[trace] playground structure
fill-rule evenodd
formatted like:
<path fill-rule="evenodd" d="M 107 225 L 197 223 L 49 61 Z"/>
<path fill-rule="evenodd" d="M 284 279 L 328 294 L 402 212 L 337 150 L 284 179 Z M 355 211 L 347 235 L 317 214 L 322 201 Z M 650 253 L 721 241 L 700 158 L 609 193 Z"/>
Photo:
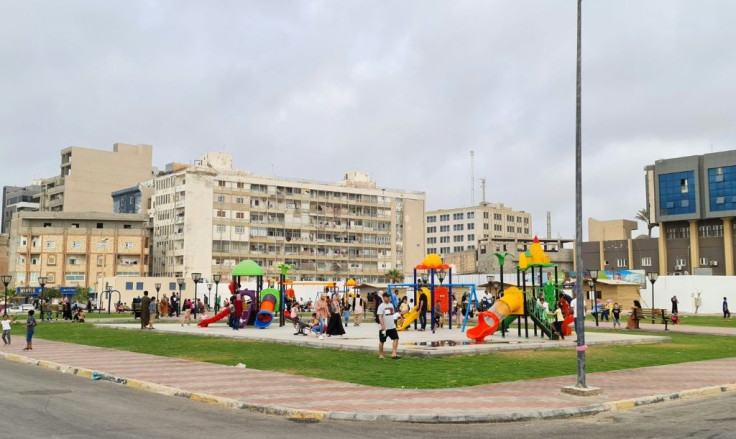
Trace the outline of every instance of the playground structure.
<path fill-rule="evenodd" d="M 554 307 L 557 302 L 561 306 L 564 319 L 562 323 L 562 336 L 571 335 L 570 325 L 573 321 L 569 306 L 566 300 L 560 300 L 561 283 L 556 264 L 551 264 L 548 257 L 544 252 L 536 236 L 530 249 L 520 255 L 517 270 L 517 285 L 522 285 L 521 289 L 513 287 L 501 291 L 501 297 L 495 301 L 490 310 L 479 313 L 478 325 L 466 332 L 467 337 L 474 340 L 478 343 L 483 343 L 485 338 L 493 334 L 500 327 L 504 336 L 506 330 L 516 319 L 518 326 L 518 335 L 521 336 L 521 322 L 522 316 L 524 321 L 525 337 L 529 338 L 529 318 L 533 323 L 534 336 L 540 330 L 544 336 L 554 339 L 558 338 L 550 321 L 547 313 L 537 301 L 537 297 L 544 296 L 547 303 Z M 544 282 L 545 269 L 554 268 L 554 278 Z M 501 276 L 503 286 L 503 259 L 509 254 L 496 254 L 502 267 Z M 526 274 L 529 269 L 531 281 L 530 294 L 527 294 Z M 539 275 L 539 286 L 535 281 Z"/>

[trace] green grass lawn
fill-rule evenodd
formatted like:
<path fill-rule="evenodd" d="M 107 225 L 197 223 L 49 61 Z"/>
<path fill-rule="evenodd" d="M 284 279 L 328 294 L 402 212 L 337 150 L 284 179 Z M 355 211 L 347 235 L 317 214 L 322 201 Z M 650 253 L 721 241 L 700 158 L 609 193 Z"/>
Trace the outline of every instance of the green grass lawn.
<path fill-rule="evenodd" d="M 563 375 L 574 375 L 576 371 L 576 353 L 574 348 L 507 352 L 439 358 L 421 358 L 405 357 L 398 361 L 378 361 L 377 354 L 351 352 L 268 343 L 196 336 L 95 328 L 86 324 L 42 324 L 37 327 L 36 337 L 46 339 L 229 365 L 244 363 L 250 368 L 384 387 L 402 387 L 410 383 L 415 388 L 436 388 L 459 387 Z M 641 345 L 590 347 L 586 356 L 587 372 L 596 372 L 731 357 L 736 357 L 736 340 L 732 337 L 673 334 L 667 334 L 673 342 Z M 13 332 L 19 344 L 23 342 L 23 325 L 15 325 Z"/>
<path fill-rule="evenodd" d="M 736 318 L 724 319 L 719 316 L 713 316 L 689 315 L 689 316 L 680 316 L 681 324 L 695 326 L 718 327 L 729 327 L 736 328 Z M 612 319 L 608 322 L 599 319 L 599 324 L 602 326 L 612 326 Z M 621 321 L 624 327 L 628 319 L 628 314 L 621 314 Z M 589 313 L 586 317 L 586 321 L 595 321 L 594 317 Z M 647 323 L 646 319 L 641 322 Z M 657 320 L 657 322 L 661 322 L 661 320 Z"/>

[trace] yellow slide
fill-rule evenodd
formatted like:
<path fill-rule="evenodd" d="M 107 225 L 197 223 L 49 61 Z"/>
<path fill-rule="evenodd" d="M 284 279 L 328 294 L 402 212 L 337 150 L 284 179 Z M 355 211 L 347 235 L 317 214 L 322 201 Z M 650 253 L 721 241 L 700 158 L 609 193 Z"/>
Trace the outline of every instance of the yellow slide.
<path fill-rule="evenodd" d="M 417 319 L 420 313 L 418 305 L 409 310 L 403 317 L 403 323 L 397 327 L 397 331 L 402 331 L 406 329 L 412 323 Z M 423 295 L 425 296 L 425 301 L 429 311 L 430 297 L 430 291 L 425 287 L 421 287 L 419 294 L 420 296 Z"/>
<path fill-rule="evenodd" d="M 504 297 L 497 300 L 489 311 L 479 313 L 478 318 L 478 326 L 466 330 L 466 336 L 470 339 L 474 340 L 478 343 L 483 343 L 485 338 L 495 332 L 505 318 L 511 315 L 519 315 L 524 313 L 523 292 L 515 287 L 509 287 L 504 292 Z"/>

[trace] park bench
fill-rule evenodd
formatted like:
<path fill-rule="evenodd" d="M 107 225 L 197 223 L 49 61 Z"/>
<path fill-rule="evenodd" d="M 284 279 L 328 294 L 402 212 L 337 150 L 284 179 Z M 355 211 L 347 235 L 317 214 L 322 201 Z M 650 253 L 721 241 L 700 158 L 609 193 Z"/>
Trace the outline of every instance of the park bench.
<path fill-rule="evenodd" d="M 640 321 L 645 322 L 651 322 L 663 324 L 665 325 L 665 330 L 668 330 L 669 317 L 666 309 L 646 309 L 634 308 L 635 314 L 629 318 L 634 318 Z"/>

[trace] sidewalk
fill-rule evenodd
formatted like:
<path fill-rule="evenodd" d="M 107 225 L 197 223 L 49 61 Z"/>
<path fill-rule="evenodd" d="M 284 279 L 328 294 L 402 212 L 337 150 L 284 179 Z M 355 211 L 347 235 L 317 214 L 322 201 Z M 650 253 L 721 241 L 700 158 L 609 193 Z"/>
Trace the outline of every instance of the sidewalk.
<path fill-rule="evenodd" d="M 37 339 L 32 352 L 21 351 L 22 343 L 0 348 L 0 359 L 41 366 L 94 379 L 100 379 L 153 392 L 188 398 L 218 406 L 244 409 L 299 418 L 347 420 L 372 420 L 437 423 L 518 421 L 530 419 L 567 417 L 620 409 L 669 400 L 736 390 L 736 358 L 587 374 L 587 385 L 603 388 L 604 394 L 594 397 L 577 397 L 561 393 L 561 387 L 576 384 L 575 376 L 558 377 L 451 389 L 429 390 L 387 389 L 298 376 L 162 357 Z"/>
<path fill-rule="evenodd" d="M 677 324 L 668 324 L 666 332 L 664 324 L 654 323 L 656 324 L 648 323 L 642 320 L 640 323 L 640 330 L 629 330 L 625 329 L 625 323 L 623 323 L 624 329 L 618 332 L 626 334 L 636 334 L 642 331 L 660 332 L 665 335 L 669 332 L 673 332 L 686 334 L 709 335 L 713 335 L 736 336 L 736 324 L 732 327 L 713 327 Z M 612 330 L 612 322 L 600 321 L 597 328 L 594 321 L 586 320 L 585 327 L 591 329 Z"/>

